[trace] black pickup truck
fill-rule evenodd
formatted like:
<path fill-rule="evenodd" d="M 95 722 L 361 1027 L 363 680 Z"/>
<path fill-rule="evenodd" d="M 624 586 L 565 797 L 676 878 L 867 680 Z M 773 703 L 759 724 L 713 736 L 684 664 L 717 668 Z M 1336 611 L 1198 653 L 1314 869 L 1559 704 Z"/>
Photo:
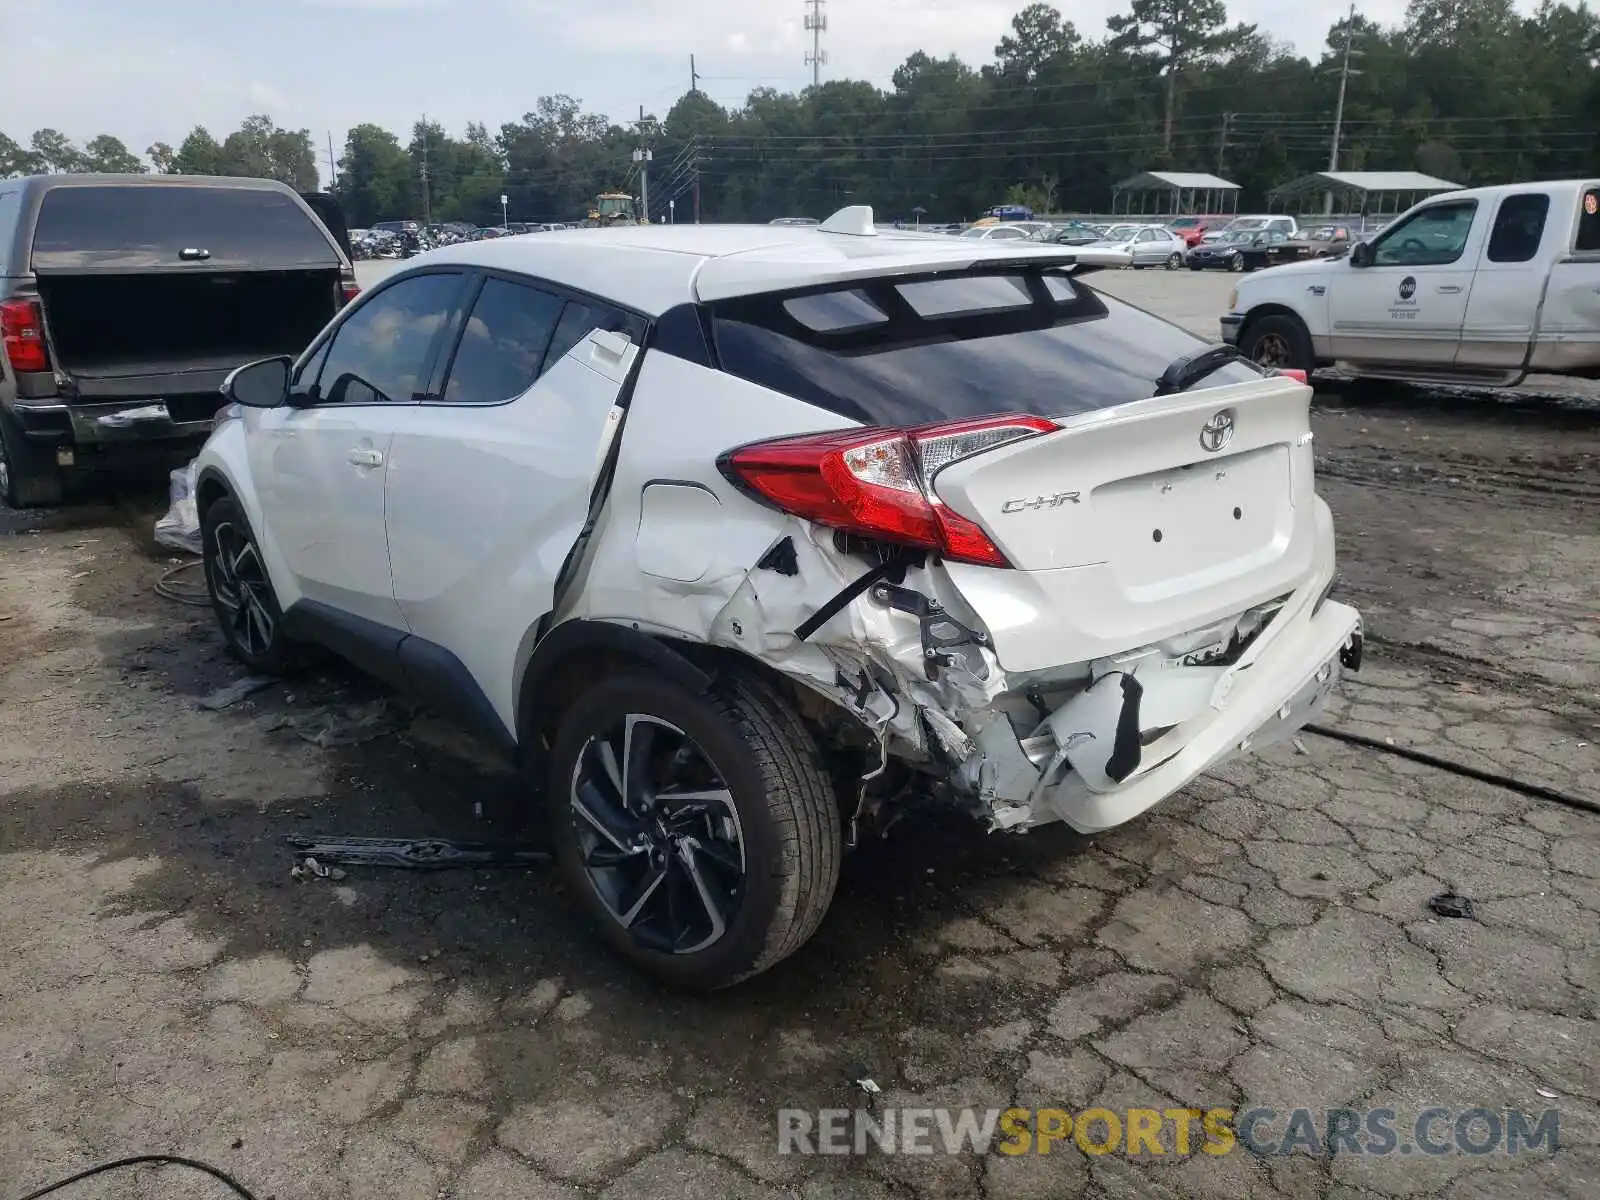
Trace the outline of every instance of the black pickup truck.
<path fill-rule="evenodd" d="M 185 462 L 209 432 L 222 399 L 218 387 L 233 368 L 260 357 L 299 353 L 357 291 L 342 217 L 332 196 L 305 197 L 275 180 L 191 176 L 61 175 L 0 180 L 0 501 L 17 508 L 59 503 L 72 473 L 113 468 L 165 468 Z"/>

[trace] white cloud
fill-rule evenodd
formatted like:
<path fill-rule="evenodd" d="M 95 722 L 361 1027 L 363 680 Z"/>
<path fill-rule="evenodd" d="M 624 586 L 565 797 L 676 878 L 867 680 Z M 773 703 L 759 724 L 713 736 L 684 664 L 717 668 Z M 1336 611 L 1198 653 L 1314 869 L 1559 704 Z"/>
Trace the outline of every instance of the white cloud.
<path fill-rule="evenodd" d="M 304 4 L 313 8 L 344 9 L 377 12 L 412 10 L 441 6 L 446 0 L 300 0 Z"/>

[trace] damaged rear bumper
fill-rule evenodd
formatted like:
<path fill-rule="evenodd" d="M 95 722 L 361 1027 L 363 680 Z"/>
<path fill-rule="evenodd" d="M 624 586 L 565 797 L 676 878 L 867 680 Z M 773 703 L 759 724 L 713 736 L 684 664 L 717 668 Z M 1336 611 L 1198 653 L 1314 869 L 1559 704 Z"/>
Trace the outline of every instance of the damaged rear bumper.
<path fill-rule="evenodd" d="M 1208 712 L 1196 720 L 1197 727 L 1171 755 L 1145 763 L 1110 790 L 1092 791 L 1075 771 L 1044 789 L 1039 798 L 1047 812 L 1029 813 L 1029 824 L 1060 818 L 1080 832 L 1093 833 L 1133 819 L 1204 772 L 1242 753 L 1256 751 L 1286 739 L 1321 713 L 1347 665 L 1359 668 L 1362 636 L 1360 615 L 1349 606 L 1328 600 L 1317 612 L 1275 638 L 1269 651 L 1248 665 L 1231 671 Z"/>

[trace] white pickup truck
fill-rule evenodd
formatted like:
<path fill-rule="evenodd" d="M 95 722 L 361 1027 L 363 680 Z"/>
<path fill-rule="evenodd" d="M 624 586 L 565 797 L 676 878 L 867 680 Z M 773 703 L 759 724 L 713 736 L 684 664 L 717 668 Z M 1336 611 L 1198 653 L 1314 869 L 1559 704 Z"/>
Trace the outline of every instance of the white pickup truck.
<path fill-rule="evenodd" d="M 1600 378 L 1600 180 L 1573 180 L 1480 188 L 1437 195 L 1412 207 L 1369 241 L 1355 245 L 1346 257 L 1283 264 L 1239 280 L 1221 322 L 1223 338 L 1262 365 L 1304 370 L 1333 367 L 1350 376 L 1511 387 L 1533 373 Z"/>

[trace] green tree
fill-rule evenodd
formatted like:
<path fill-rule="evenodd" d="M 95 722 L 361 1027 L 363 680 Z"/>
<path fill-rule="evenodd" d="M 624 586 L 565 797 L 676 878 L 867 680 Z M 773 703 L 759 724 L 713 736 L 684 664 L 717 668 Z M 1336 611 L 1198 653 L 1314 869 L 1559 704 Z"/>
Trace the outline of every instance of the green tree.
<path fill-rule="evenodd" d="M 35 154 L 4 134 L 0 132 L 0 179 L 39 173 L 41 167 Z"/>
<path fill-rule="evenodd" d="M 395 135 L 377 125 L 361 124 L 349 130 L 339 166 L 340 174 L 339 198 L 350 223 L 358 227 L 368 226 L 380 220 L 410 217 L 410 161 Z"/>
<path fill-rule="evenodd" d="M 150 159 L 156 173 L 164 174 L 173 173 L 177 153 L 170 144 L 158 141 L 146 149 L 146 156 Z"/>
<path fill-rule="evenodd" d="M 110 135 L 102 134 L 90 140 L 84 148 L 84 169 L 93 172 L 118 173 L 145 173 L 147 169 L 142 160 L 130 151 L 120 139 Z"/>
<path fill-rule="evenodd" d="M 84 158 L 81 151 L 60 131 L 48 127 L 37 131 L 30 138 L 30 149 L 39 167 L 46 173 L 63 173 L 81 171 L 84 166 Z"/>
<path fill-rule="evenodd" d="M 308 130 L 291 131 L 277 127 L 268 115 L 260 114 L 246 118 L 239 129 L 225 138 L 220 150 L 217 174 L 275 179 L 303 191 L 314 191 L 318 184 L 314 147 Z"/>
<path fill-rule="evenodd" d="M 170 164 L 171 173 L 195 175 L 222 175 L 222 147 L 204 126 L 196 126 L 183 140 Z"/>
<path fill-rule="evenodd" d="M 1227 29 L 1227 14 L 1223 0 L 1132 0 L 1129 12 L 1107 19 L 1113 48 L 1138 56 L 1153 57 L 1165 79 L 1165 100 L 1161 147 L 1164 158 L 1171 154 L 1175 119 L 1177 111 L 1179 75 L 1214 60 L 1232 45 L 1256 32 L 1252 25 Z"/>
<path fill-rule="evenodd" d="M 994 50 L 999 74 L 1013 81 L 1032 82 L 1037 81 L 1042 70 L 1055 59 L 1068 55 L 1078 48 L 1082 40 L 1074 25 L 1063 20 L 1060 13 L 1053 5 L 1033 2 L 1013 17 L 1012 24 L 1013 33 L 1004 36 Z"/>

